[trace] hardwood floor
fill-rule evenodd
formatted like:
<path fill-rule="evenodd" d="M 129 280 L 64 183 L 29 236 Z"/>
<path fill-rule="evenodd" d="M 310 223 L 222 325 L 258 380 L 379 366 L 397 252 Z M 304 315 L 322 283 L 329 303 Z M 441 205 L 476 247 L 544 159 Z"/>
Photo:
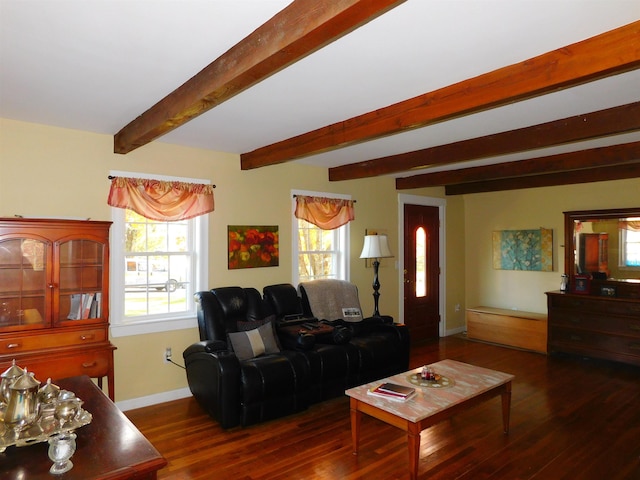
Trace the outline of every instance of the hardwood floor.
<path fill-rule="evenodd" d="M 640 368 L 576 357 L 549 356 L 470 341 L 458 335 L 412 349 L 411 368 L 448 358 L 514 374 L 510 434 L 503 435 L 499 396 L 422 432 L 418 478 L 427 480 L 528 479 L 607 480 L 640 479 Z M 204 414 L 192 397 L 125 413 L 165 457 L 170 464 L 159 472 L 159 479 L 203 480 L 388 479 L 408 479 L 408 456 L 406 435 L 399 430 L 367 416 L 363 417 L 359 456 L 352 455 L 348 399 L 344 397 L 313 406 L 305 412 L 256 426 L 222 430 L 217 423 Z"/>

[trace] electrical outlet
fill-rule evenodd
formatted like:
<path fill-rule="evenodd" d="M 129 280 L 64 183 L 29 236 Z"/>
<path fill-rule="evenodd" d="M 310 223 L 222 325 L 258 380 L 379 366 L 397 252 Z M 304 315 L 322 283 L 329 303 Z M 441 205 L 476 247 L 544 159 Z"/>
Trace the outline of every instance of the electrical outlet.
<path fill-rule="evenodd" d="M 171 361 L 172 357 L 172 351 L 171 347 L 166 347 L 165 351 L 164 358 L 165 363 L 169 363 Z"/>

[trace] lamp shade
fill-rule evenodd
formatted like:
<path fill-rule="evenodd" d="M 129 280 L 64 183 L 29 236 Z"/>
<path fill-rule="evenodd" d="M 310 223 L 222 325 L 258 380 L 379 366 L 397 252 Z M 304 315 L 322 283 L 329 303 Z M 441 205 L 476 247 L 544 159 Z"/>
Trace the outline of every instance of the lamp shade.
<path fill-rule="evenodd" d="M 366 235 L 363 248 L 360 257 L 364 259 L 383 258 L 393 257 L 388 244 L 388 240 L 386 235 Z"/>

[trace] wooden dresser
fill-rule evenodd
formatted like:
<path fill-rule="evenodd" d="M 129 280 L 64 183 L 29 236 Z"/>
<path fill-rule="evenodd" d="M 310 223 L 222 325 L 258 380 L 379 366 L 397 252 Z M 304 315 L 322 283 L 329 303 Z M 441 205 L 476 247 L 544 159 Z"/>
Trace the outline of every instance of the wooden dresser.
<path fill-rule="evenodd" d="M 548 352 L 564 352 L 640 365 L 640 299 L 564 293 L 558 292 L 547 292 L 548 304 Z"/>
<path fill-rule="evenodd" d="M 109 397 L 114 400 L 114 369 L 113 352 L 116 348 L 109 342 L 109 232 L 111 222 L 63 220 L 0 218 L 0 372 L 6 370 L 14 358 L 19 366 L 35 373 L 37 379 L 44 382 L 48 378 L 60 378 L 82 375 L 98 378 L 98 384 L 102 387 L 102 378 L 107 376 Z"/>

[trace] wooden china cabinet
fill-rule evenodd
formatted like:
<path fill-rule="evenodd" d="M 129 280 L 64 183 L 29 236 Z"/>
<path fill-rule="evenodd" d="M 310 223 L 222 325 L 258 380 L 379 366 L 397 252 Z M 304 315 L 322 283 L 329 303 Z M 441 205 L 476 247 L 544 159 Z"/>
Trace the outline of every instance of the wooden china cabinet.
<path fill-rule="evenodd" d="M 109 229 L 112 222 L 94 221 L 0 218 L 0 372 L 6 370 L 14 358 L 19 366 L 34 372 L 37 379 L 43 382 L 49 378 L 56 379 L 84 374 L 97 379 L 101 388 L 103 377 L 107 377 L 109 398 L 114 399 L 114 369 L 113 352 L 116 348 L 109 342 Z"/>

